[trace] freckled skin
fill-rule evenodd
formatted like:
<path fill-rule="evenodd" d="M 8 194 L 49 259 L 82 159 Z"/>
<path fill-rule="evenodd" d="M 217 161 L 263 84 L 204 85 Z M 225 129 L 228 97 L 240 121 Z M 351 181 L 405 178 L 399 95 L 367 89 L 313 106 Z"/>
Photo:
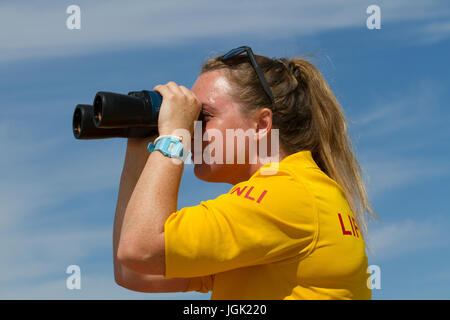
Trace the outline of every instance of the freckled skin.
<path fill-rule="evenodd" d="M 218 130 L 222 133 L 223 141 L 222 147 L 223 160 L 221 164 L 215 163 L 209 164 L 205 164 L 203 160 L 201 164 L 195 164 L 194 173 L 199 179 L 210 182 L 218 182 L 235 184 L 249 179 L 254 172 L 262 165 L 258 158 L 256 164 L 250 164 L 247 159 L 244 164 L 237 164 L 237 148 L 245 148 L 248 153 L 248 136 L 245 145 L 239 146 L 235 143 L 234 153 L 235 161 L 231 164 L 226 164 L 226 129 L 242 129 L 245 131 L 249 129 L 257 130 L 266 127 L 270 130 L 272 123 L 272 116 L 270 111 L 266 112 L 258 113 L 249 117 L 244 116 L 240 110 L 240 106 L 237 102 L 233 101 L 229 94 L 231 86 L 221 70 L 215 70 L 201 74 L 191 89 L 204 106 L 203 111 L 211 116 L 206 118 L 203 124 L 203 133 L 207 130 L 214 129 Z M 206 146 L 213 142 L 207 141 L 202 142 L 202 153 Z M 194 144 L 193 142 L 191 150 L 193 154 L 200 151 L 194 149 Z M 282 153 L 280 149 L 280 158 Z"/>

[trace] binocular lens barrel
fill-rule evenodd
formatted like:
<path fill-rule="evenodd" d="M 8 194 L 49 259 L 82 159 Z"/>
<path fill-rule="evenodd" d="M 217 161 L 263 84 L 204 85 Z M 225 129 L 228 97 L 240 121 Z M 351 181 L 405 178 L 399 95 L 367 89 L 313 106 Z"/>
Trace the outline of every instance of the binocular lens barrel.
<path fill-rule="evenodd" d="M 143 138 L 152 136 L 158 134 L 158 121 L 159 113 L 162 102 L 162 97 L 160 93 L 156 91 L 151 91 L 144 90 L 130 92 L 126 95 L 112 92 L 107 92 L 101 91 L 96 94 L 93 105 L 80 104 L 76 106 L 73 118 L 73 133 L 76 139 L 87 139 L 124 138 Z M 201 111 L 198 120 L 203 121 L 203 111 Z"/>
<path fill-rule="evenodd" d="M 159 111 L 162 101 L 162 96 L 157 92 L 144 90 L 140 91 L 131 92 L 127 95 L 110 92 L 98 92 L 94 99 L 94 124 L 99 128 L 116 128 L 139 127 L 150 127 L 157 128 L 157 124 Z"/>
<path fill-rule="evenodd" d="M 78 104 L 75 109 L 73 119 L 73 133 L 76 139 L 81 139 L 85 140 L 94 139 L 119 138 L 143 138 L 158 134 L 157 128 L 145 127 L 115 128 L 98 128 L 94 122 L 94 109 L 92 105 Z"/>

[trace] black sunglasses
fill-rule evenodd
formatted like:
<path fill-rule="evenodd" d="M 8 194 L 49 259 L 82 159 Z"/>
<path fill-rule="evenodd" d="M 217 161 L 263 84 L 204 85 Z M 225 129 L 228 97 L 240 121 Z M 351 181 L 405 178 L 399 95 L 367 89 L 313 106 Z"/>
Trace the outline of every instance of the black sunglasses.
<path fill-rule="evenodd" d="M 232 57 L 239 55 L 246 52 L 254 69 L 264 89 L 264 90 L 269 97 L 273 105 L 274 103 L 274 96 L 262 71 L 258 64 L 251 48 L 247 46 L 242 46 L 231 50 L 225 54 L 220 57 L 221 61 L 224 61 Z"/>

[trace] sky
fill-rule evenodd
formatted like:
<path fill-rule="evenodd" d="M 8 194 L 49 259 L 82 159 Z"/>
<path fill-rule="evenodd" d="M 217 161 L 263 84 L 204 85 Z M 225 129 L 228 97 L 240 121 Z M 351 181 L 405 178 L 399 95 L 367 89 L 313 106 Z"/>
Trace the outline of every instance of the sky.
<path fill-rule="evenodd" d="M 74 139 L 71 126 L 74 107 L 79 103 L 91 104 L 96 91 L 126 92 L 147 89 L 172 81 L 190 88 L 197 78 L 201 64 L 210 58 L 241 45 L 250 45 L 255 53 L 271 57 L 292 57 L 312 54 L 310 61 L 319 68 L 341 104 L 347 119 L 356 155 L 362 166 L 370 200 L 380 219 L 369 223 L 369 264 L 379 266 L 381 273 L 381 288 L 373 290 L 373 299 L 450 299 L 450 206 L 448 200 L 450 187 L 449 142 L 450 66 L 450 6 L 446 0 L 417 1 L 413 0 L 368 1 L 362 0 L 196 1 L 92 1 L 0 1 L 0 201 L 0 299 L 210 299 L 210 294 L 193 293 L 137 293 L 120 287 L 114 282 L 112 258 L 112 231 L 115 207 L 126 144 L 126 139 L 81 141 Z M 206 183 L 193 176 L 193 165 L 186 165 L 179 192 L 179 207 L 190 206 L 227 192 L 232 185 Z M 81 270 L 81 290 L 66 289 L 68 265 L 78 265 Z M 76 4 L 81 10 L 81 29 L 67 29 L 67 7 Z M 381 13 L 381 29 L 368 29 L 366 22 L 370 15 L 366 10 L 371 5 L 378 5 Z"/>

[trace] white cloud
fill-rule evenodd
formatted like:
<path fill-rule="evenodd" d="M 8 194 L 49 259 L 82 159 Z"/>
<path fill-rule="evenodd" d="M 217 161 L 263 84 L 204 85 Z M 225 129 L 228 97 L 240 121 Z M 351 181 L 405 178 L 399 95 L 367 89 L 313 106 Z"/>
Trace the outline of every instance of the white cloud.
<path fill-rule="evenodd" d="M 68 136 L 54 136 L 36 135 L 34 130 L 11 121 L 10 123 L 0 122 L 0 148 L 6 151 L 0 160 L 1 175 L 0 186 L 0 229 L 6 229 L 13 224 L 17 224 L 28 215 L 34 214 L 38 209 L 51 208 L 81 194 L 105 190 L 118 186 L 125 148 L 125 142 L 122 147 L 109 143 L 85 143 L 82 154 L 76 146 L 77 141 L 73 138 Z"/>
<path fill-rule="evenodd" d="M 381 194 L 391 192 L 395 189 L 409 184 L 450 174 L 450 168 L 444 155 L 437 153 L 424 157 L 425 149 L 430 141 L 437 140 L 442 137 L 443 132 L 449 133 L 445 115 L 440 111 L 444 89 L 441 85 L 428 81 L 423 81 L 406 90 L 401 91 L 401 96 L 391 97 L 384 95 L 370 104 L 369 111 L 352 117 L 349 121 L 351 130 L 356 137 L 353 137 L 356 146 L 361 145 L 365 148 L 359 151 L 359 159 L 367 181 L 369 196 L 373 198 Z M 434 165 L 429 165 L 431 160 Z"/>
<path fill-rule="evenodd" d="M 428 127 L 434 127 L 436 124 L 441 125 L 443 120 L 435 115 L 439 113 L 443 99 L 442 99 L 447 89 L 439 83 L 434 80 L 429 80 L 425 78 L 405 89 L 400 92 L 394 91 L 394 95 L 385 93 L 369 98 L 368 107 L 358 108 L 365 111 L 352 116 L 349 120 L 350 125 L 359 132 L 361 137 L 367 137 L 371 138 L 378 137 L 389 134 L 391 135 L 396 132 L 401 132 L 406 129 L 414 129 Z"/>
<path fill-rule="evenodd" d="M 425 40 L 424 41 L 424 42 L 431 43 L 435 43 L 441 41 L 450 37 L 450 23 L 449 21 L 445 21 L 443 22 L 431 23 L 424 28 L 423 31 L 424 36 L 421 38 Z"/>
<path fill-rule="evenodd" d="M 447 230 L 449 225 L 447 221 L 417 220 L 408 219 L 384 225 L 377 227 L 369 228 L 369 239 L 368 243 L 372 253 L 369 255 L 375 262 L 398 257 L 411 252 L 419 252 L 426 249 L 439 246 L 446 247 L 450 246 L 450 238 Z"/>
<path fill-rule="evenodd" d="M 81 30 L 67 30 L 65 23 L 68 15 L 63 4 L 46 1 L 37 3 L 4 1 L 0 5 L 0 30 L 9 30 L 0 34 L 0 62 L 17 59 L 79 54 L 121 49 L 132 46 L 155 46 L 176 45 L 208 37 L 233 37 L 247 35 L 269 39 L 275 39 L 280 36 L 301 35 L 309 35 L 324 31 L 352 27 L 365 27 L 366 7 L 373 3 L 356 0 L 337 1 L 333 0 L 317 0 L 313 2 L 282 0 L 276 2 L 269 0 L 262 0 L 257 2 L 245 0 L 215 1 L 198 0 L 188 1 L 175 0 L 171 1 L 147 1 L 141 0 L 129 1 L 126 5 L 121 1 L 76 1 L 81 8 Z M 430 19 L 449 15 L 442 8 L 444 1 L 399 1 L 380 1 L 383 23 Z"/>
<path fill-rule="evenodd" d="M 424 181 L 438 177 L 447 176 L 450 174 L 450 169 L 446 163 L 436 163 L 432 167 L 422 160 L 414 159 L 406 157 L 401 158 L 396 156 L 396 158 L 387 154 L 384 156 L 380 156 L 371 159 L 366 162 L 362 162 L 367 181 L 369 195 L 372 199 L 382 194 L 390 193 L 399 188 L 418 181 Z"/>

